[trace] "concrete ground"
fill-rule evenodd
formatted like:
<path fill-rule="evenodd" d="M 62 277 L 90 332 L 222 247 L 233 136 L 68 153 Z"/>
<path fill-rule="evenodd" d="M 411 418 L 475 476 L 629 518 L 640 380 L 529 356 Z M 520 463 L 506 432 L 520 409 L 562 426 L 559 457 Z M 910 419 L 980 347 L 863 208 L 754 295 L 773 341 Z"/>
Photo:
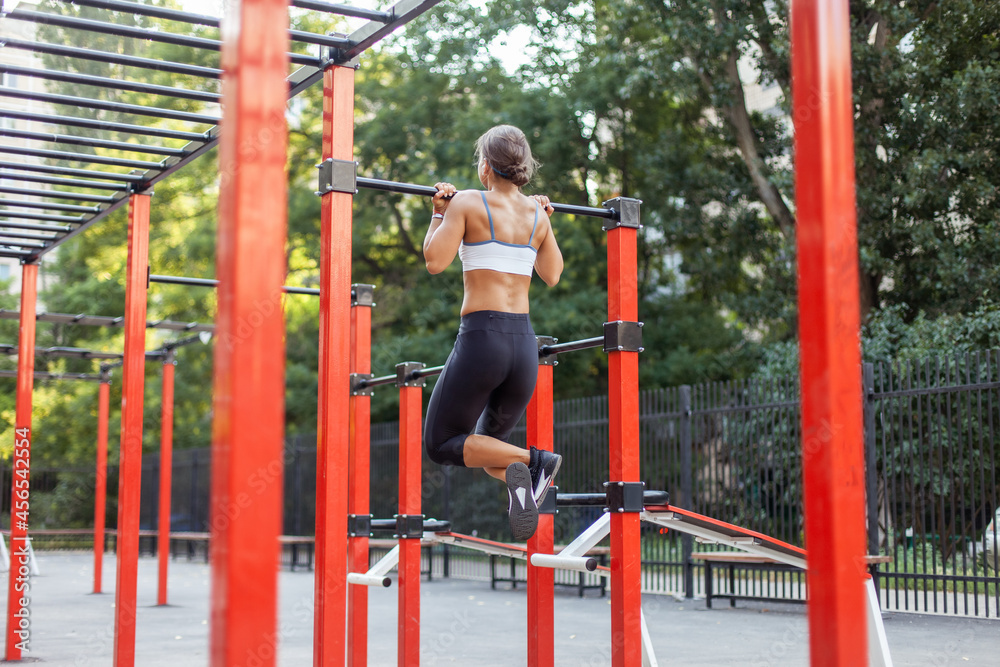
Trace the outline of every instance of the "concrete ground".
<path fill-rule="evenodd" d="M 804 605 L 741 603 L 735 610 L 723 605 L 708 611 L 702 601 L 679 601 L 667 596 L 645 596 L 644 611 L 660 665 L 750 666 L 807 665 L 807 628 Z M 491 591 L 487 582 L 439 579 L 422 586 L 422 665 L 525 665 L 525 591 Z M 32 579 L 30 651 L 23 657 L 53 665 L 80 667 L 112 664 L 114 594 L 92 595 L 92 557 L 86 553 L 38 553 L 41 575 Z M 140 562 L 136 662 L 139 667 L 207 665 L 209 568 L 202 563 L 171 562 L 170 606 L 156 607 L 156 561 L 144 557 Z M 884 619 L 895 666 L 1000 665 L 1000 624 L 993 620 L 892 613 Z M 556 665 L 577 666 L 609 665 L 609 601 L 593 594 L 581 600 L 574 593 L 559 591 L 556 596 Z M 280 573 L 281 598 L 279 664 L 285 667 L 312 665 L 312 572 Z M 371 591 L 369 665 L 395 665 L 396 587 Z M 104 573 L 105 591 L 114 590 L 114 556 L 106 556 Z M 254 656 L 247 656 L 246 667 L 259 664 Z M 0 580 L 6 592 L 5 573 Z"/>

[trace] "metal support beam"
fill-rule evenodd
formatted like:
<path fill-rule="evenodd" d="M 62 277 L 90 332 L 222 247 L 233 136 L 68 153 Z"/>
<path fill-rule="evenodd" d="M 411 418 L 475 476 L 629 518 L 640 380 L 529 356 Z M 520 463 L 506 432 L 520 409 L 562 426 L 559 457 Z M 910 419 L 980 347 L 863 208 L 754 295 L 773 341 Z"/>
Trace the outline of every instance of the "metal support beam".
<path fill-rule="evenodd" d="M 135 662 L 135 643 L 140 512 L 140 494 L 145 366 L 146 280 L 148 261 L 150 195 L 131 195 L 129 204 L 128 241 L 126 272 L 125 330 L 119 474 L 117 545 L 117 564 L 115 598 L 114 662 L 116 667 L 132 667 Z"/>
<path fill-rule="evenodd" d="M 5 660 L 20 662 L 22 651 L 29 651 L 31 635 L 28 545 L 26 539 L 29 523 L 30 460 L 32 437 L 33 372 L 35 341 L 35 311 L 37 300 L 38 264 L 24 264 L 22 268 L 21 307 L 22 315 L 19 328 L 17 380 L 13 451 L 11 466 L 12 474 L 10 516 L 10 552 L 6 625 Z"/>
<path fill-rule="evenodd" d="M 527 667 L 553 667 L 554 661 L 554 569 L 534 566 L 530 560 L 533 554 L 552 554 L 554 547 L 554 514 L 540 514 L 536 531 L 533 537 L 528 540 L 528 568 Z M 526 415 L 527 423 L 528 445 L 546 451 L 554 451 L 553 365 L 540 363 L 534 392 L 528 406 Z"/>
<path fill-rule="evenodd" d="M 211 541 L 212 580 L 209 655 L 212 667 L 252 663 L 260 667 L 274 667 L 277 658 L 273 639 L 278 635 L 278 578 L 282 517 L 285 331 L 281 287 L 286 268 L 284 249 L 287 241 L 286 130 L 288 19 L 287 0 L 260 0 L 228 4 L 222 53 L 225 126 L 219 153 L 221 179 L 217 246 L 218 308 L 214 372 L 213 414 Z M 255 145 L 253 155 L 245 155 L 244 147 Z"/>
<path fill-rule="evenodd" d="M 350 289 L 353 194 L 331 191 L 321 196 L 320 294 L 320 348 L 316 506 L 316 541 L 314 642 L 313 665 L 344 664 L 346 655 L 347 538 L 343 526 L 348 510 L 348 490 L 342 479 L 342 463 L 348 459 L 349 445 L 350 303 L 341 296 Z M 322 159 L 351 159 L 353 154 L 354 102 L 354 69 L 349 67 L 331 67 L 324 72 L 323 136 Z"/>
<path fill-rule="evenodd" d="M 104 373 L 98 388 L 98 411 L 96 453 L 96 462 L 93 547 L 94 559 L 94 576 L 93 593 L 97 594 L 102 593 L 103 569 L 103 560 L 105 545 L 107 483 L 107 469 L 110 387 L 110 374 Z"/>
<path fill-rule="evenodd" d="M 158 564 L 158 584 L 157 605 L 167 605 L 168 593 L 168 566 L 170 554 L 172 458 L 174 397 L 174 380 L 176 361 L 174 353 L 170 352 L 163 357 L 162 374 L 161 419 L 161 442 L 159 462 L 159 492 L 157 536 Z"/>
<path fill-rule="evenodd" d="M 798 287 L 805 540 L 809 550 L 807 579 L 810 658 L 812 666 L 837 667 L 867 664 L 865 569 L 862 565 L 866 546 L 859 295 L 851 66 L 851 24 L 847 0 L 792 0 L 789 6 L 794 93 L 792 106 L 795 131 L 795 179 L 797 214 Z"/>
<path fill-rule="evenodd" d="M 405 383 L 399 388 L 399 515 L 421 516 L 422 450 L 421 424 L 423 383 Z M 397 636 L 398 665 L 407 667 L 420 665 L 420 597 L 421 575 L 421 539 L 399 539 L 399 578 Z M 397 376 L 404 377 L 409 374 L 412 362 L 397 365 Z"/>

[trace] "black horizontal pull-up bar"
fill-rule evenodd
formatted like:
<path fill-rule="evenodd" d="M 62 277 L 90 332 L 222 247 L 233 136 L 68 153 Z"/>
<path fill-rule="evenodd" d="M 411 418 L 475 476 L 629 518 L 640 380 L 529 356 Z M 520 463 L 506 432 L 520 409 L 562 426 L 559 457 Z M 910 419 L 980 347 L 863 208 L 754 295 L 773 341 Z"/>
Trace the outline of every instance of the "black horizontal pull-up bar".
<path fill-rule="evenodd" d="M 112 64 L 118 64 L 204 78 L 216 79 L 221 78 L 222 69 L 173 62 L 87 49 L 15 39 L 5 39 L 5 47 L 19 49 L 39 53 L 64 57 L 77 58 Z"/>
<path fill-rule="evenodd" d="M 57 237 L 49 235 L 36 234 L 28 232 L 1 230 L 0 235 L 5 237 L 26 239 L 42 241 L 50 241 Z"/>
<path fill-rule="evenodd" d="M 125 318 L 121 316 L 94 316 L 82 314 L 42 313 L 36 313 L 36 321 L 41 322 L 59 324 L 75 324 L 89 326 L 123 327 Z M 195 322 L 187 322 L 167 320 L 147 320 L 146 328 L 172 331 L 197 333 L 214 331 L 214 325 Z M 0 319 L 19 320 L 21 311 L 0 309 Z"/>
<path fill-rule="evenodd" d="M 5 116 L 16 119 L 58 126 L 67 126 L 143 135 L 188 141 L 207 141 L 210 137 L 205 133 L 180 131 L 156 127 L 106 121 L 80 117 L 42 114 L 38 113 L 12 110 L 3 110 Z"/>
<path fill-rule="evenodd" d="M 393 15 L 388 12 L 358 8 L 345 5 L 309 0 L 291 0 L 291 5 L 297 8 L 306 9 L 357 18 L 362 18 L 383 23 L 387 23 L 393 19 Z"/>
<path fill-rule="evenodd" d="M 40 371 L 34 371 L 33 375 L 35 379 L 42 380 L 48 379 L 61 380 L 75 380 L 101 382 L 106 380 L 105 375 L 80 373 L 56 373 Z M 0 370 L 0 378 L 18 378 L 18 370 Z"/>
<path fill-rule="evenodd" d="M 214 288 L 218 286 L 218 280 L 214 279 L 208 279 L 151 274 L 148 281 L 158 283 L 206 287 L 210 287 Z M 283 286 L 282 289 L 285 293 L 319 296 L 320 292 L 319 288 L 311 288 L 292 286 Z M 352 289 L 352 297 L 355 292 Z"/>
<path fill-rule="evenodd" d="M 35 240 L 20 240 L 20 237 L 10 237 L 9 239 L 7 234 L 0 232 L 0 246 L 15 248 L 42 248 L 47 247 L 45 243 Z"/>
<path fill-rule="evenodd" d="M 362 389 L 381 385 L 396 384 L 399 379 L 398 374 L 393 374 L 370 379 L 364 378 L 357 381 L 357 388 Z M 407 374 L 403 381 L 408 382 L 418 379 L 440 375 L 444 368 L 444 365 L 433 367 L 414 370 Z"/>
<path fill-rule="evenodd" d="M 94 213 L 100 210 L 100 206 L 85 206 L 44 202 L 33 202 L 18 200 L 14 200 L 0 199 L 0 206 L 16 207 L 71 212 Z M 35 193 L 36 197 L 40 193 Z M 44 194 L 43 190 L 40 194 Z"/>
<path fill-rule="evenodd" d="M 13 211 L 5 210 L 0 212 L 0 216 L 4 216 L 9 218 L 13 218 L 55 222 L 80 223 L 85 219 L 81 216 L 77 217 L 28 213 L 24 213 Z M 0 222 L 0 225 L 6 224 L 6 222 Z"/>
<path fill-rule="evenodd" d="M 0 145 L 0 153 L 20 155 L 45 159 L 83 162 L 93 164 L 99 164 L 137 169 L 157 169 L 162 167 L 161 163 L 146 161 L 132 160 L 108 157 L 84 152 L 60 151 L 19 146 Z"/>
<path fill-rule="evenodd" d="M 28 223 L 5 220 L 0 220 L 0 227 L 10 228 L 20 230 L 33 231 L 52 232 L 56 234 L 70 232 L 73 228 L 68 226 L 54 225 L 44 225 L 33 223 Z M 0 215 L 5 215 L 7 212 L 0 211 Z"/>
<path fill-rule="evenodd" d="M 107 190 L 124 191 L 129 189 L 129 185 L 123 184 L 111 183 L 74 179 L 67 179 L 31 174 L 0 171 L 0 179 L 42 183 L 64 187 L 76 187 Z M 44 191 L 46 196 L 57 196 L 50 194 L 51 191 Z"/>
<path fill-rule="evenodd" d="M 568 493 L 556 492 L 556 506 L 563 507 L 607 506 L 607 493 Z M 669 493 L 665 491 L 648 490 L 643 492 L 643 506 L 661 506 L 669 504 Z"/>
<path fill-rule="evenodd" d="M 363 188 L 405 194 L 423 196 L 433 196 L 438 192 L 435 187 L 358 176 L 356 180 L 357 186 Z M 617 217 L 615 209 L 564 204 L 552 202 L 551 205 L 556 212 L 569 214 L 611 219 Z"/>
<path fill-rule="evenodd" d="M 175 120 L 186 122 L 215 125 L 219 123 L 220 117 L 171 110 L 162 108 L 93 99 L 59 94 L 23 90 L 7 87 L 0 87 L 0 96 L 31 100 L 54 105 L 64 105 L 103 110 Z"/>
<path fill-rule="evenodd" d="M 85 201 L 100 203 L 110 203 L 116 200 L 115 196 L 95 195 L 66 191 L 46 190 L 34 190 L 25 188 L 9 187 L 0 185 L 0 193 L 28 196 Z M 9 178 L 20 178 L 15 176 L 5 176 L 0 173 L 0 179 Z"/>
<path fill-rule="evenodd" d="M 540 356 L 547 356 L 555 354 L 599 347 L 602 347 L 605 341 L 605 337 L 601 336 L 558 344 L 545 345 L 538 349 Z"/>
<path fill-rule="evenodd" d="M 15 66 L 2 64 L 0 70 L 13 74 L 30 77 L 98 87 L 138 92 L 213 103 L 220 103 L 221 95 L 216 93 L 152 84 L 142 83 L 91 75 Z"/>

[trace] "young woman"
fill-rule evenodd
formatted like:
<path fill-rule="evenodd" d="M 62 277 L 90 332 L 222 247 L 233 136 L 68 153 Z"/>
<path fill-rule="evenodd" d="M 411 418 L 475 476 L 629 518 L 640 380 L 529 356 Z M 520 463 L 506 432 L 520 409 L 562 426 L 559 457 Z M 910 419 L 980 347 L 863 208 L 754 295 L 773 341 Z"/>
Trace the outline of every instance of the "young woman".
<path fill-rule="evenodd" d="M 455 345 L 435 386 L 427 409 L 424 439 L 430 460 L 443 465 L 479 467 L 507 484 L 509 496 L 509 522 L 515 540 L 526 540 L 534 534 L 538 519 L 538 509 L 561 463 L 561 456 L 532 447 L 529 451 L 506 442 L 533 394 L 537 375 L 538 348 L 529 317 L 529 287 L 533 270 L 551 287 L 558 282 L 564 263 L 548 217 L 553 210 L 546 196 L 524 196 L 519 189 L 528 183 L 537 165 L 522 130 L 503 124 L 487 131 L 475 142 L 479 178 L 486 191 L 459 191 L 450 183 L 437 183 L 432 219 L 422 246 L 428 272 L 438 274 L 449 266 L 457 254 L 463 265 L 464 289 L 461 324 Z"/>

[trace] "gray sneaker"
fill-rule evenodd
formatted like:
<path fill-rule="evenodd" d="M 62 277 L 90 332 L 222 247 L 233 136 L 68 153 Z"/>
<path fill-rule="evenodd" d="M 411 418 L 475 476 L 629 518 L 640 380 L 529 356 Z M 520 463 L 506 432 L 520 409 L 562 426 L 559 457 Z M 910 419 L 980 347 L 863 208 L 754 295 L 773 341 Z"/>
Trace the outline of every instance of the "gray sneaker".
<path fill-rule="evenodd" d="M 531 447 L 530 452 L 530 462 L 528 467 L 531 475 L 532 492 L 536 505 L 541 505 L 562 462 L 562 457 L 552 452 Z"/>
<path fill-rule="evenodd" d="M 509 465 L 506 470 L 506 480 L 509 496 L 509 505 L 508 509 L 510 529 L 514 539 L 518 541 L 525 541 L 534 535 L 538 522 L 538 508 L 532 493 L 532 478 L 528 468 L 524 463 L 516 462 Z"/>

